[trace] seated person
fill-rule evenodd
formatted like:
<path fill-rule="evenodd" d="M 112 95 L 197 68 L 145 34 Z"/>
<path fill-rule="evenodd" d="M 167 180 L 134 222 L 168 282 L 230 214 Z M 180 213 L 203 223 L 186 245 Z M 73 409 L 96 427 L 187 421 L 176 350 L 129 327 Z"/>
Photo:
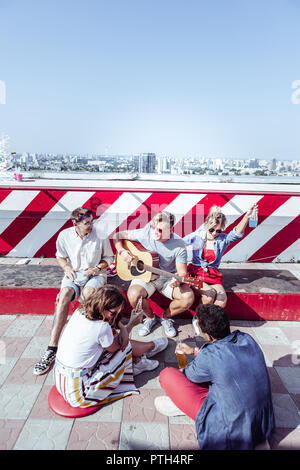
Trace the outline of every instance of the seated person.
<path fill-rule="evenodd" d="M 180 350 L 188 354 L 196 354 L 195 359 L 182 371 L 169 367 L 163 370 L 160 375 L 160 383 L 168 396 L 156 397 L 155 405 L 160 413 L 170 416 L 185 414 L 195 420 L 197 436 L 200 449 L 216 450 L 221 449 L 233 450 L 252 449 L 269 438 L 275 427 L 275 423 L 269 377 L 263 354 L 259 346 L 251 336 L 238 330 L 230 333 L 229 320 L 225 311 L 222 307 L 211 304 L 197 306 L 196 317 L 200 331 L 207 342 L 202 347 L 199 351 L 183 343 L 177 345 L 176 350 Z"/>
<path fill-rule="evenodd" d="M 106 268 L 109 266 L 113 259 L 113 254 L 109 240 L 101 235 L 93 224 L 93 214 L 91 209 L 84 207 L 79 207 L 71 212 L 72 227 L 62 230 L 59 234 L 56 243 L 56 257 L 59 265 L 64 272 L 64 276 L 62 280 L 60 292 L 57 299 L 53 325 L 47 350 L 44 353 L 39 361 L 35 364 L 33 372 L 36 375 L 42 375 L 49 371 L 54 362 L 57 349 L 57 344 L 63 328 L 67 321 L 70 302 L 80 295 L 85 299 L 98 288 L 106 284 L 107 280 Z"/>
<path fill-rule="evenodd" d="M 135 386 L 133 377 L 145 371 L 154 369 L 159 366 L 159 362 L 150 358 L 168 346 L 168 339 L 160 338 L 149 342 L 129 341 L 129 335 L 132 328 L 141 321 L 142 313 L 138 316 L 125 327 L 118 317 L 125 306 L 126 302 L 120 291 L 114 286 L 108 284 L 97 290 L 85 299 L 82 308 L 77 309 L 71 317 L 64 330 L 59 341 L 54 369 L 56 387 L 58 391 L 69 404 L 74 407 L 86 407 L 104 404 L 129 395 L 139 393 Z"/>
<path fill-rule="evenodd" d="M 134 258 L 130 252 L 124 249 L 122 240 L 126 239 L 139 242 L 144 248 L 150 252 L 157 252 L 159 259 L 159 268 L 165 271 L 184 277 L 187 273 L 187 256 L 186 247 L 183 239 L 173 233 L 173 229 L 175 222 L 175 216 L 166 211 L 164 211 L 155 215 L 150 223 L 141 229 L 124 231 L 116 233 L 114 237 L 116 249 L 118 253 L 129 265 Z M 186 284 L 182 284 L 175 278 L 171 278 L 161 275 L 147 283 L 139 279 L 133 279 L 128 290 L 128 299 L 132 307 L 135 307 L 139 298 L 143 298 L 143 307 L 146 317 L 139 331 L 139 336 L 145 336 L 149 334 L 157 321 L 157 317 L 153 312 L 147 299 L 153 295 L 156 289 L 172 301 L 162 316 L 161 323 L 167 336 L 174 337 L 177 333 L 173 325 L 173 317 L 185 311 L 193 304 L 194 298 L 194 294 L 191 288 Z"/>
<path fill-rule="evenodd" d="M 183 238 L 187 245 L 192 245 L 192 250 L 193 254 L 192 263 L 188 264 L 187 270 L 189 275 L 194 276 L 203 280 L 203 286 L 201 294 L 201 304 L 213 303 L 224 308 L 226 307 L 227 297 L 223 284 L 223 278 L 222 273 L 218 269 L 223 255 L 230 244 L 237 241 L 243 237 L 245 229 L 249 222 L 253 210 L 257 211 L 257 205 L 253 204 L 246 212 L 241 220 L 228 234 L 223 232 L 226 226 L 226 218 L 221 208 L 215 205 L 211 207 L 203 225 L 196 231 Z M 196 334 L 199 335 L 196 324 L 195 316 L 192 322 Z"/>

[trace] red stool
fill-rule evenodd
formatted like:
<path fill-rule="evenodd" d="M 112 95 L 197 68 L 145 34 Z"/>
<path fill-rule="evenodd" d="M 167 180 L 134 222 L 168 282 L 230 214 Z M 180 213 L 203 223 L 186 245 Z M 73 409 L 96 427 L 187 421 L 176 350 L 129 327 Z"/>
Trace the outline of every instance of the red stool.
<path fill-rule="evenodd" d="M 63 397 L 59 393 L 55 385 L 51 389 L 48 396 L 48 403 L 51 410 L 55 413 L 61 416 L 68 418 L 78 418 L 90 415 L 97 411 L 101 408 L 101 405 L 87 407 L 83 408 L 77 407 L 73 407 L 65 401 Z"/>

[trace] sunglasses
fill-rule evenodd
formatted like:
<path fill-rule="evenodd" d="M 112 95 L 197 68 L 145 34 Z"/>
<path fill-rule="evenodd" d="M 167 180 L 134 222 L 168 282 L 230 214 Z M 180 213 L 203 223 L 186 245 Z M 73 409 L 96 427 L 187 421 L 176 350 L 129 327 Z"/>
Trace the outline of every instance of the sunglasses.
<path fill-rule="evenodd" d="M 214 233 L 215 232 L 219 234 L 222 233 L 222 230 L 220 229 L 215 230 L 214 228 L 210 228 L 208 231 L 211 233 Z"/>
<path fill-rule="evenodd" d="M 163 229 L 154 227 L 152 225 L 152 229 L 157 232 L 161 234 L 165 231 L 166 233 L 167 231 L 167 229 Z M 171 232 L 171 229 L 168 230 Z"/>

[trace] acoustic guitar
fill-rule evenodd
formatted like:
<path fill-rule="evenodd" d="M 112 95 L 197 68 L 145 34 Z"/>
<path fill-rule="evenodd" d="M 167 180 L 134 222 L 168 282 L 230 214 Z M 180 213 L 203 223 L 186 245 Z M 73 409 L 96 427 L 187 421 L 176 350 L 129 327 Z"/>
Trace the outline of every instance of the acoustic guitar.
<path fill-rule="evenodd" d="M 148 283 L 159 275 L 168 278 L 174 278 L 181 282 L 202 289 L 203 283 L 202 279 L 190 276 L 181 276 L 159 269 L 159 257 L 157 253 L 147 251 L 140 243 L 133 241 L 123 240 L 124 249 L 128 250 L 134 258 L 129 267 L 128 264 L 120 255 L 116 254 L 116 270 L 118 275 L 122 280 L 129 281 L 134 279 L 138 279 Z"/>

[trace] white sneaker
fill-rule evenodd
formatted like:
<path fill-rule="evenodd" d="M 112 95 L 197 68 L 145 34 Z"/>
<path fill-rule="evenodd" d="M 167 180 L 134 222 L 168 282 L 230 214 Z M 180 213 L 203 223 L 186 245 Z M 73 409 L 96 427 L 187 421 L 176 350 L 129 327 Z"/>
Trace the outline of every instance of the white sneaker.
<path fill-rule="evenodd" d="M 139 330 L 139 336 L 145 336 L 149 334 L 156 323 L 156 318 L 155 316 L 152 318 L 145 318 Z"/>
<path fill-rule="evenodd" d="M 196 336 L 200 336 L 202 337 L 200 330 L 198 326 L 198 321 L 196 317 L 194 316 L 192 320 L 192 323 Z"/>
<path fill-rule="evenodd" d="M 169 338 L 175 337 L 177 333 L 173 325 L 174 322 L 175 321 L 170 318 L 162 318 L 161 321 L 161 325 L 163 326 L 166 336 L 171 337 Z"/>
<path fill-rule="evenodd" d="M 143 355 L 138 363 L 134 364 L 133 362 L 133 374 L 134 376 L 138 375 L 143 372 L 147 371 L 151 371 L 155 369 L 159 366 L 159 361 L 155 360 L 150 360 L 144 355 Z"/>
<path fill-rule="evenodd" d="M 154 340 L 153 341 L 155 345 L 153 349 L 146 353 L 146 357 L 149 358 L 150 358 L 162 351 L 168 347 L 168 340 L 166 337 L 162 337 Z"/>
<path fill-rule="evenodd" d="M 162 414 L 166 416 L 182 416 L 186 414 L 180 410 L 173 402 L 168 396 L 160 396 L 155 398 L 154 403 L 157 410 L 158 411 Z"/>

